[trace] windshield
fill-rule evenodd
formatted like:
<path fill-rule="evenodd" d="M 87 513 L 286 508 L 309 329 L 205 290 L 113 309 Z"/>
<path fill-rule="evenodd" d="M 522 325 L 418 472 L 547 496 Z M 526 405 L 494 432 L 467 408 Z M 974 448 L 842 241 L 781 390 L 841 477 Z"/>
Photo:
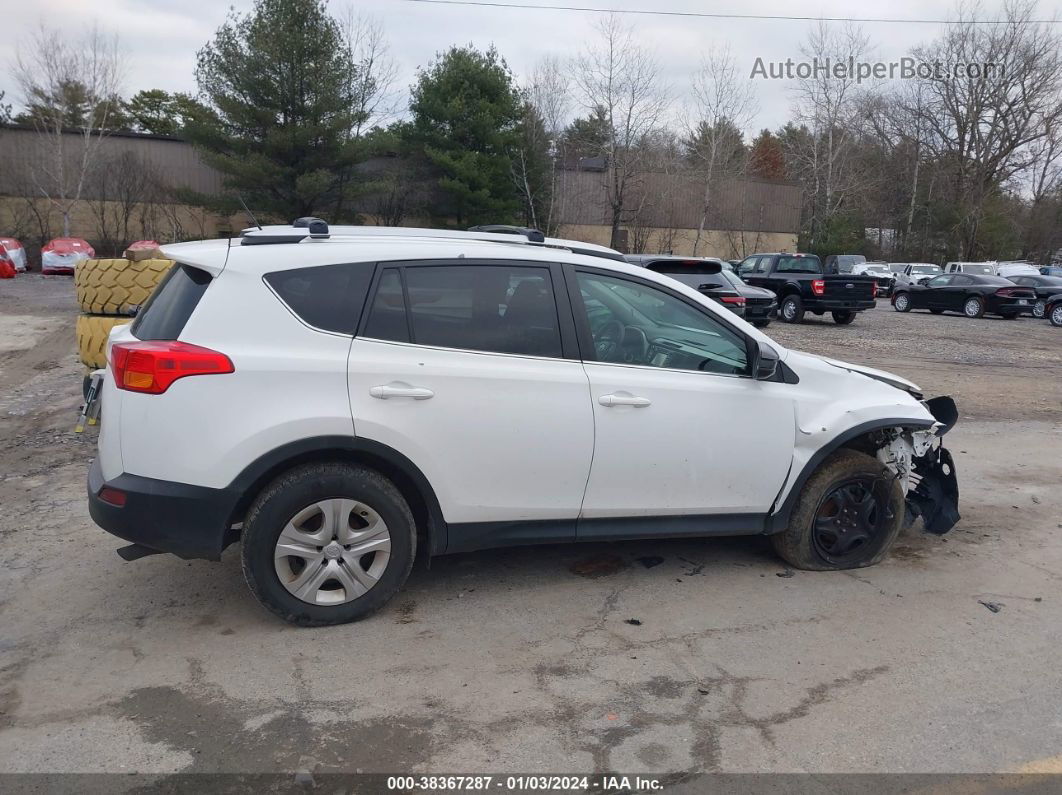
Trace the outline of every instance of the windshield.
<path fill-rule="evenodd" d="M 934 275 L 942 273 L 944 271 L 939 266 L 933 265 L 914 265 L 911 270 L 913 274 L 928 275 Z"/>
<path fill-rule="evenodd" d="M 889 265 L 890 271 L 895 274 L 900 274 L 904 272 L 906 265 L 905 263 L 893 263 Z"/>

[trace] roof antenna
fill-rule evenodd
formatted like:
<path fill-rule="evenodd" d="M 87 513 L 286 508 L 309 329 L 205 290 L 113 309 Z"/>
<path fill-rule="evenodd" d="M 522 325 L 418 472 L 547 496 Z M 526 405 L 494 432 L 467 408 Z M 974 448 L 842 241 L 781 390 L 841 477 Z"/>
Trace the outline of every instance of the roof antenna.
<path fill-rule="evenodd" d="M 250 219 L 251 223 L 256 226 L 260 230 L 262 230 L 262 227 L 260 223 L 258 223 L 256 219 L 248 207 L 242 196 L 239 192 L 237 195 L 241 205 L 247 215 Z"/>

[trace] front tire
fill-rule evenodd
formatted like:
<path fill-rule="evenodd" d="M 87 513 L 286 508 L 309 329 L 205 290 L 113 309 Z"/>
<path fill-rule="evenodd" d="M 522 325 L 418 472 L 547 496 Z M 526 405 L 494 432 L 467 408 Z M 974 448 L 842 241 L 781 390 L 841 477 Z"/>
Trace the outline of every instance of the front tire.
<path fill-rule="evenodd" d="M 905 499 L 898 481 L 892 472 L 874 457 L 849 449 L 842 449 L 832 454 L 809 479 L 801 491 L 786 530 L 770 537 L 776 553 L 794 568 L 819 571 L 858 568 L 876 564 L 884 558 L 901 530 L 905 509 Z"/>
<path fill-rule="evenodd" d="M 798 295 L 792 294 L 784 297 L 779 308 L 779 317 L 785 322 L 795 324 L 802 322 L 805 311 L 801 299 Z"/>
<path fill-rule="evenodd" d="M 911 300 L 909 294 L 905 292 L 901 292 L 895 296 L 895 298 L 893 302 L 894 308 L 897 312 L 905 313 L 911 311 Z"/>
<path fill-rule="evenodd" d="M 286 621 L 302 626 L 319 626 L 345 623 L 364 618 L 388 602 L 407 579 L 415 557 L 416 529 L 408 504 L 392 483 L 373 469 L 339 463 L 322 463 L 298 467 L 283 475 L 265 488 L 252 504 L 244 524 L 242 556 L 244 575 L 253 594 L 263 606 Z"/>
<path fill-rule="evenodd" d="M 835 311 L 831 313 L 834 321 L 839 325 L 846 325 L 850 324 L 854 321 L 856 314 L 854 311 Z"/>
<path fill-rule="evenodd" d="M 985 303 L 982 298 L 975 296 L 968 297 L 963 305 L 963 312 L 966 317 L 973 319 L 977 319 L 983 317 L 985 310 Z"/>

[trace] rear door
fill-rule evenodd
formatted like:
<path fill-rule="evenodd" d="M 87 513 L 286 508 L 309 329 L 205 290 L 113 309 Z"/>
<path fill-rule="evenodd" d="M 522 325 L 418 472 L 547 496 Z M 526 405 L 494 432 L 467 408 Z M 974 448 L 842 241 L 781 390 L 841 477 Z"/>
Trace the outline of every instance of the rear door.
<path fill-rule="evenodd" d="M 388 446 L 414 462 L 434 488 L 449 528 L 450 548 L 460 546 L 471 537 L 493 537 L 487 543 L 505 543 L 498 535 L 522 532 L 503 523 L 541 522 L 534 540 L 571 540 L 593 454 L 593 416 L 588 399 L 588 379 L 577 354 L 572 317 L 566 292 L 557 305 L 558 265 L 507 261 L 477 262 L 461 260 L 399 263 L 379 266 L 370 299 L 348 359 L 349 394 L 356 435 Z"/>

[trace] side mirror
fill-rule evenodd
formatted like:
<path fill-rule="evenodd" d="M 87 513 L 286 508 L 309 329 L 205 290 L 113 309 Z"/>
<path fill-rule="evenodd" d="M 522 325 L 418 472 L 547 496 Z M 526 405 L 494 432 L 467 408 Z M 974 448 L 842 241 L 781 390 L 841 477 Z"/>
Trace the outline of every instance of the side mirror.
<path fill-rule="evenodd" d="M 780 360 L 777 351 L 765 343 L 759 342 L 754 350 L 752 376 L 757 380 L 769 380 L 775 376 L 778 366 Z"/>

